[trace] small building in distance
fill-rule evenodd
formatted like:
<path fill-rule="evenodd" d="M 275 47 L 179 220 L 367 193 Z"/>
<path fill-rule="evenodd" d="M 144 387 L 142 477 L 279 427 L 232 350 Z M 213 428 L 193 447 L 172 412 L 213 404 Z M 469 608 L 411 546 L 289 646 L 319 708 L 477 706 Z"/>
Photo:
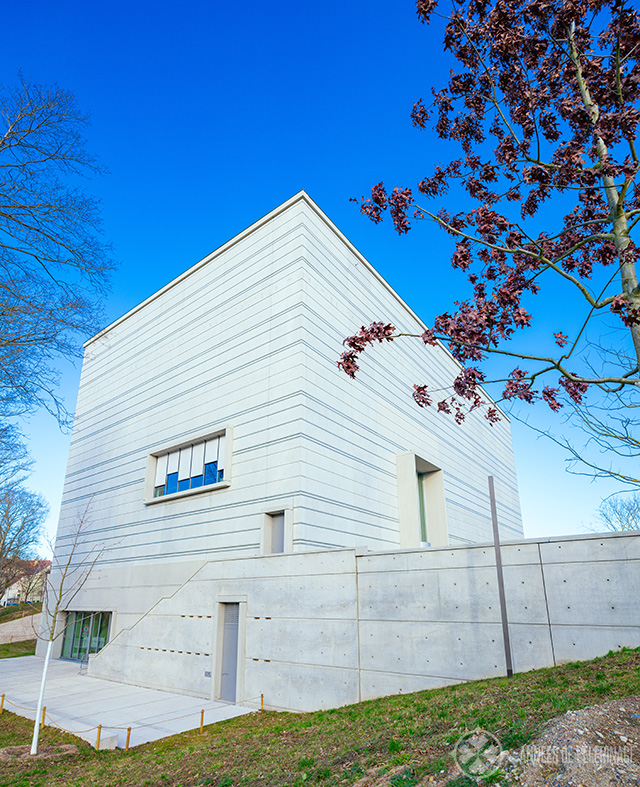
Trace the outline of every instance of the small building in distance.
<path fill-rule="evenodd" d="M 476 410 L 461 424 L 431 408 L 418 409 L 411 396 L 415 382 L 448 389 L 461 368 L 445 348 L 401 339 L 364 354 L 360 376 L 352 381 L 336 367 L 344 337 L 373 321 L 392 322 L 402 333 L 422 333 L 424 324 L 306 194 L 301 191 L 87 341 L 56 544 L 58 564 L 70 553 L 79 521 L 87 511 L 74 562 L 104 549 L 85 583 L 69 605 L 56 656 L 89 661 L 89 674 L 229 701 L 249 701 L 263 692 L 268 705 L 296 709 L 335 705 L 397 688 L 395 677 L 363 691 L 357 652 L 358 593 L 353 573 L 356 555 L 387 552 L 399 566 L 407 552 L 423 555 L 438 547 L 464 547 L 492 540 L 487 476 L 496 477 L 501 538 L 510 540 L 523 538 L 508 417 L 492 425 Z M 434 682 L 415 673 L 408 682 L 416 689 Z M 305 701 L 298 700 L 301 684 L 307 686 Z"/>
<path fill-rule="evenodd" d="M 22 567 L 22 575 L 10 585 L 0 599 L 0 606 L 6 606 L 24 603 L 38 603 L 42 601 L 46 580 L 51 570 L 51 560 L 20 560 L 19 562 Z"/>

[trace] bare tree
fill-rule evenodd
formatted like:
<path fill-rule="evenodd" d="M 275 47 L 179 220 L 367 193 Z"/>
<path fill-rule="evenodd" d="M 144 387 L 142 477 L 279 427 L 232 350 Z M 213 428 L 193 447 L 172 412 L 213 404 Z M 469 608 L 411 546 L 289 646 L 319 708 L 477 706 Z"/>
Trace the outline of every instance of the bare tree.
<path fill-rule="evenodd" d="M 26 568 L 24 561 L 32 558 L 34 549 L 42 537 L 42 526 L 48 513 L 48 505 L 41 496 L 25 489 L 19 485 L 15 484 L 0 490 L 0 597 L 5 594 L 6 589 L 24 573 Z"/>
<path fill-rule="evenodd" d="M 26 568 L 25 572 L 18 581 L 19 593 L 19 598 L 21 603 L 27 603 L 31 601 L 39 601 L 38 595 L 43 596 L 45 587 L 46 579 L 51 567 L 51 561 L 36 559 L 37 560 L 26 561 Z"/>
<path fill-rule="evenodd" d="M 98 312 L 96 295 L 103 289 L 111 265 L 106 244 L 100 239 L 99 203 L 81 189 L 79 176 L 101 172 L 99 165 L 87 152 L 82 134 L 88 120 L 78 109 L 73 95 L 57 86 L 40 86 L 21 79 L 14 89 L 0 89 L 0 417 L 23 414 L 42 404 L 64 423 L 67 413 L 56 393 L 57 375 L 54 367 L 56 357 L 77 355 L 79 337 L 85 337 L 96 329 Z"/>
<path fill-rule="evenodd" d="M 23 442 L 21 434 L 15 425 L 0 422 L 0 489 L 23 481 L 31 467 L 31 462 Z"/>
<path fill-rule="evenodd" d="M 79 512 L 72 529 L 65 534 L 65 545 L 56 549 L 52 543 L 53 560 L 51 571 L 48 576 L 43 594 L 43 603 L 42 626 L 38 637 L 47 641 L 47 648 L 45 656 L 40 690 L 30 753 L 37 754 L 40 724 L 44 695 L 49 664 L 54 641 L 63 635 L 66 627 L 62 620 L 62 616 L 69 607 L 86 582 L 105 549 L 103 545 L 97 545 L 87 551 L 81 550 L 89 525 L 89 502 L 83 511 Z"/>
<path fill-rule="evenodd" d="M 609 497 L 603 501 L 598 510 L 594 529 L 598 531 L 605 530 L 615 532 L 640 530 L 640 492 L 629 494 L 620 494 Z"/>

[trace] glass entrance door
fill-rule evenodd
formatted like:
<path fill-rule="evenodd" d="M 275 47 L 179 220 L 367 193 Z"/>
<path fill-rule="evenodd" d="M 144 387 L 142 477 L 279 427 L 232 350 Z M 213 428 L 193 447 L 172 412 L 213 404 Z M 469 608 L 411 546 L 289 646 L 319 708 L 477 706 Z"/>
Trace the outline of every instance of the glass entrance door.
<path fill-rule="evenodd" d="M 63 641 L 61 658 L 77 661 L 88 661 L 89 654 L 96 653 L 102 649 L 108 640 L 111 612 L 97 612 L 76 611 L 67 613 L 67 618 Z"/>

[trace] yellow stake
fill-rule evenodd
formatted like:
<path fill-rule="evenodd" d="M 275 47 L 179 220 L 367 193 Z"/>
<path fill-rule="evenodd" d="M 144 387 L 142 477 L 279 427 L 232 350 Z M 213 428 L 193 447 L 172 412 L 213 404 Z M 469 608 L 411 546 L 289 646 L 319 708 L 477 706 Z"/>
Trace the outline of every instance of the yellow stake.
<path fill-rule="evenodd" d="M 261 711 L 264 711 L 264 694 L 261 693 Z"/>
<path fill-rule="evenodd" d="M 100 746 L 101 733 L 101 729 L 102 725 L 98 725 L 97 732 L 96 746 L 96 750 L 99 750 Z"/>
<path fill-rule="evenodd" d="M 130 739 L 131 731 L 132 727 L 128 727 L 127 729 L 127 733 L 125 751 L 129 750 Z"/>
<path fill-rule="evenodd" d="M 45 720 L 46 706 L 42 708 L 42 712 L 41 723 L 40 728 L 43 729 L 45 725 Z"/>
<path fill-rule="evenodd" d="M 204 720 L 204 714 L 205 712 L 203 708 L 201 711 L 200 730 L 200 734 L 204 733 L 203 732 Z"/>
<path fill-rule="evenodd" d="M 3 709 L 5 696 L 4 692 L 1 696 L 0 701 L 0 715 L 3 711 Z"/>

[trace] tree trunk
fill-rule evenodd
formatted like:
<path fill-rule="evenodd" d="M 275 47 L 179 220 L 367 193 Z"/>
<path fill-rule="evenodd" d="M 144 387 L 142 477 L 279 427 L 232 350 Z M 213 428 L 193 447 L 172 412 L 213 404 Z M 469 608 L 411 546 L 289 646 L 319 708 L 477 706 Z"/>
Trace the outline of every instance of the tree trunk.
<path fill-rule="evenodd" d="M 34 724 L 34 728 L 30 754 L 33 755 L 37 754 L 40 725 L 43 703 L 46 681 L 49 663 L 52 650 L 53 639 L 49 639 L 48 645 L 44 661 L 40 691 Z"/>

